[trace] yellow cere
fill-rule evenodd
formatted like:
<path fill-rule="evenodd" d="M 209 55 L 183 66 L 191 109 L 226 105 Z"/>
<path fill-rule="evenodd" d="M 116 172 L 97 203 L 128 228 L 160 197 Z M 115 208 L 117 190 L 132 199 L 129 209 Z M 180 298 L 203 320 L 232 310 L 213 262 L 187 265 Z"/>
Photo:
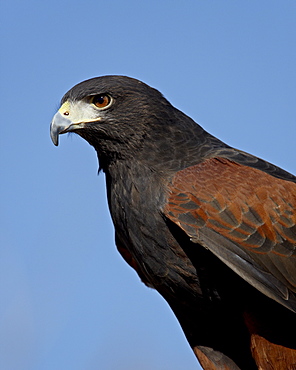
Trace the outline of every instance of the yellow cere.
<path fill-rule="evenodd" d="M 67 101 L 63 103 L 59 110 L 60 113 L 63 114 L 66 112 L 70 113 L 70 105 L 69 101 Z"/>
<path fill-rule="evenodd" d="M 78 124 L 82 123 L 99 121 L 102 119 L 99 115 L 98 109 L 91 104 L 85 99 L 80 100 L 72 102 L 67 101 L 64 103 L 62 105 L 58 111 L 63 117 L 72 122 L 72 124 Z"/>

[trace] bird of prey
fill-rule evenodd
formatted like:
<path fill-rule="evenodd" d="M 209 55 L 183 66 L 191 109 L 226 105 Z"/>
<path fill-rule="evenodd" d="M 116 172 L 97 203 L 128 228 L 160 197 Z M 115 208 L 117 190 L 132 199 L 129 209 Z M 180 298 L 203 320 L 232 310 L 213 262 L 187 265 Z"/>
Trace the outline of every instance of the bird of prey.
<path fill-rule="evenodd" d="M 120 254 L 135 270 L 146 285 L 155 289 L 165 298 L 176 316 L 203 369 L 280 370 L 296 368 L 296 177 L 276 166 L 245 152 L 232 148 L 207 132 L 190 118 L 170 104 L 160 92 L 138 80 L 122 76 L 104 76 L 81 82 L 65 94 L 51 124 L 51 139 L 57 146 L 60 133 L 75 132 L 96 149 L 100 167 L 105 174 L 109 208 L 115 228 L 115 241 Z"/>

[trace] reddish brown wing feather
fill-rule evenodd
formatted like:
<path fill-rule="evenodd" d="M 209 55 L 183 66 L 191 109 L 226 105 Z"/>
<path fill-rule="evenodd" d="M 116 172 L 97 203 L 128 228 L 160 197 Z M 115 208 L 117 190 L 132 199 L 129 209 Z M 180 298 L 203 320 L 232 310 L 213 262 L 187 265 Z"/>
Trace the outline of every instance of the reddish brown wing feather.
<path fill-rule="evenodd" d="M 296 370 L 296 350 L 284 347 L 270 342 L 264 338 L 254 333 L 251 337 L 251 348 L 252 354 L 256 362 L 258 369 L 271 370 Z"/>
<path fill-rule="evenodd" d="M 276 178 L 262 171 L 221 158 L 211 158 L 199 164 L 180 171 L 174 176 L 170 189 L 170 193 L 165 210 L 167 217 L 177 224 L 194 240 L 198 242 L 200 233 L 206 228 L 213 230 L 242 249 L 267 272 L 273 275 L 292 291 L 296 291 L 296 184 Z"/>

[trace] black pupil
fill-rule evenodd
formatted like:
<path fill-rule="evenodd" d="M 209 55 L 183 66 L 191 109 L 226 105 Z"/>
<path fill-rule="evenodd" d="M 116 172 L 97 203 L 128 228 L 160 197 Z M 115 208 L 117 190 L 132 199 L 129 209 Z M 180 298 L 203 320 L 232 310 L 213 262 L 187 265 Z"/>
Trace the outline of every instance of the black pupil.
<path fill-rule="evenodd" d="M 94 105 L 95 104 L 101 105 L 105 103 L 106 95 L 96 95 L 93 101 Z"/>

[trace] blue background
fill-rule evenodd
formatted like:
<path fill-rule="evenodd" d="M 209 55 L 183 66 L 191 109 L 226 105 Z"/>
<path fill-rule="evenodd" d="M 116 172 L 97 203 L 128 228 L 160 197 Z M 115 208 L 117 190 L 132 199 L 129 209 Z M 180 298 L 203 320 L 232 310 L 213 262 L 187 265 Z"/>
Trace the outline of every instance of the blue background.
<path fill-rule="evenodd" d="M 85 79 L 106 74 L 121 74 L 137 78 L 157 88 L 177 107 L 192 117 L 208 131 L 231 145 L 252 153 L 278 165 L 295 174 L 296 130 L 295 98 L 296 74 L 296 3 L 292 0 L 230 1 L 177 1 L 173 0 L 79 1 L 54 0 L 50 1 L 12 0 L 3 2 L 1 8 L 1 194 L 0 323 L 0 368 L 6 370 L 31 369 L 118 370 L 190 370 L 199 367 L 176 320 L 164 300 L 154 291 L 145 287 L 131 268 L 122 259 L 114 246 L 114 233 L 106 203 L 104 175 L 97 176 L 97 160 L 94 150 L 78 136 L 61 136 L 59 148 L 55 148 L 49 139 L 49 124 L 63 94 L 75 84 Z"/>

